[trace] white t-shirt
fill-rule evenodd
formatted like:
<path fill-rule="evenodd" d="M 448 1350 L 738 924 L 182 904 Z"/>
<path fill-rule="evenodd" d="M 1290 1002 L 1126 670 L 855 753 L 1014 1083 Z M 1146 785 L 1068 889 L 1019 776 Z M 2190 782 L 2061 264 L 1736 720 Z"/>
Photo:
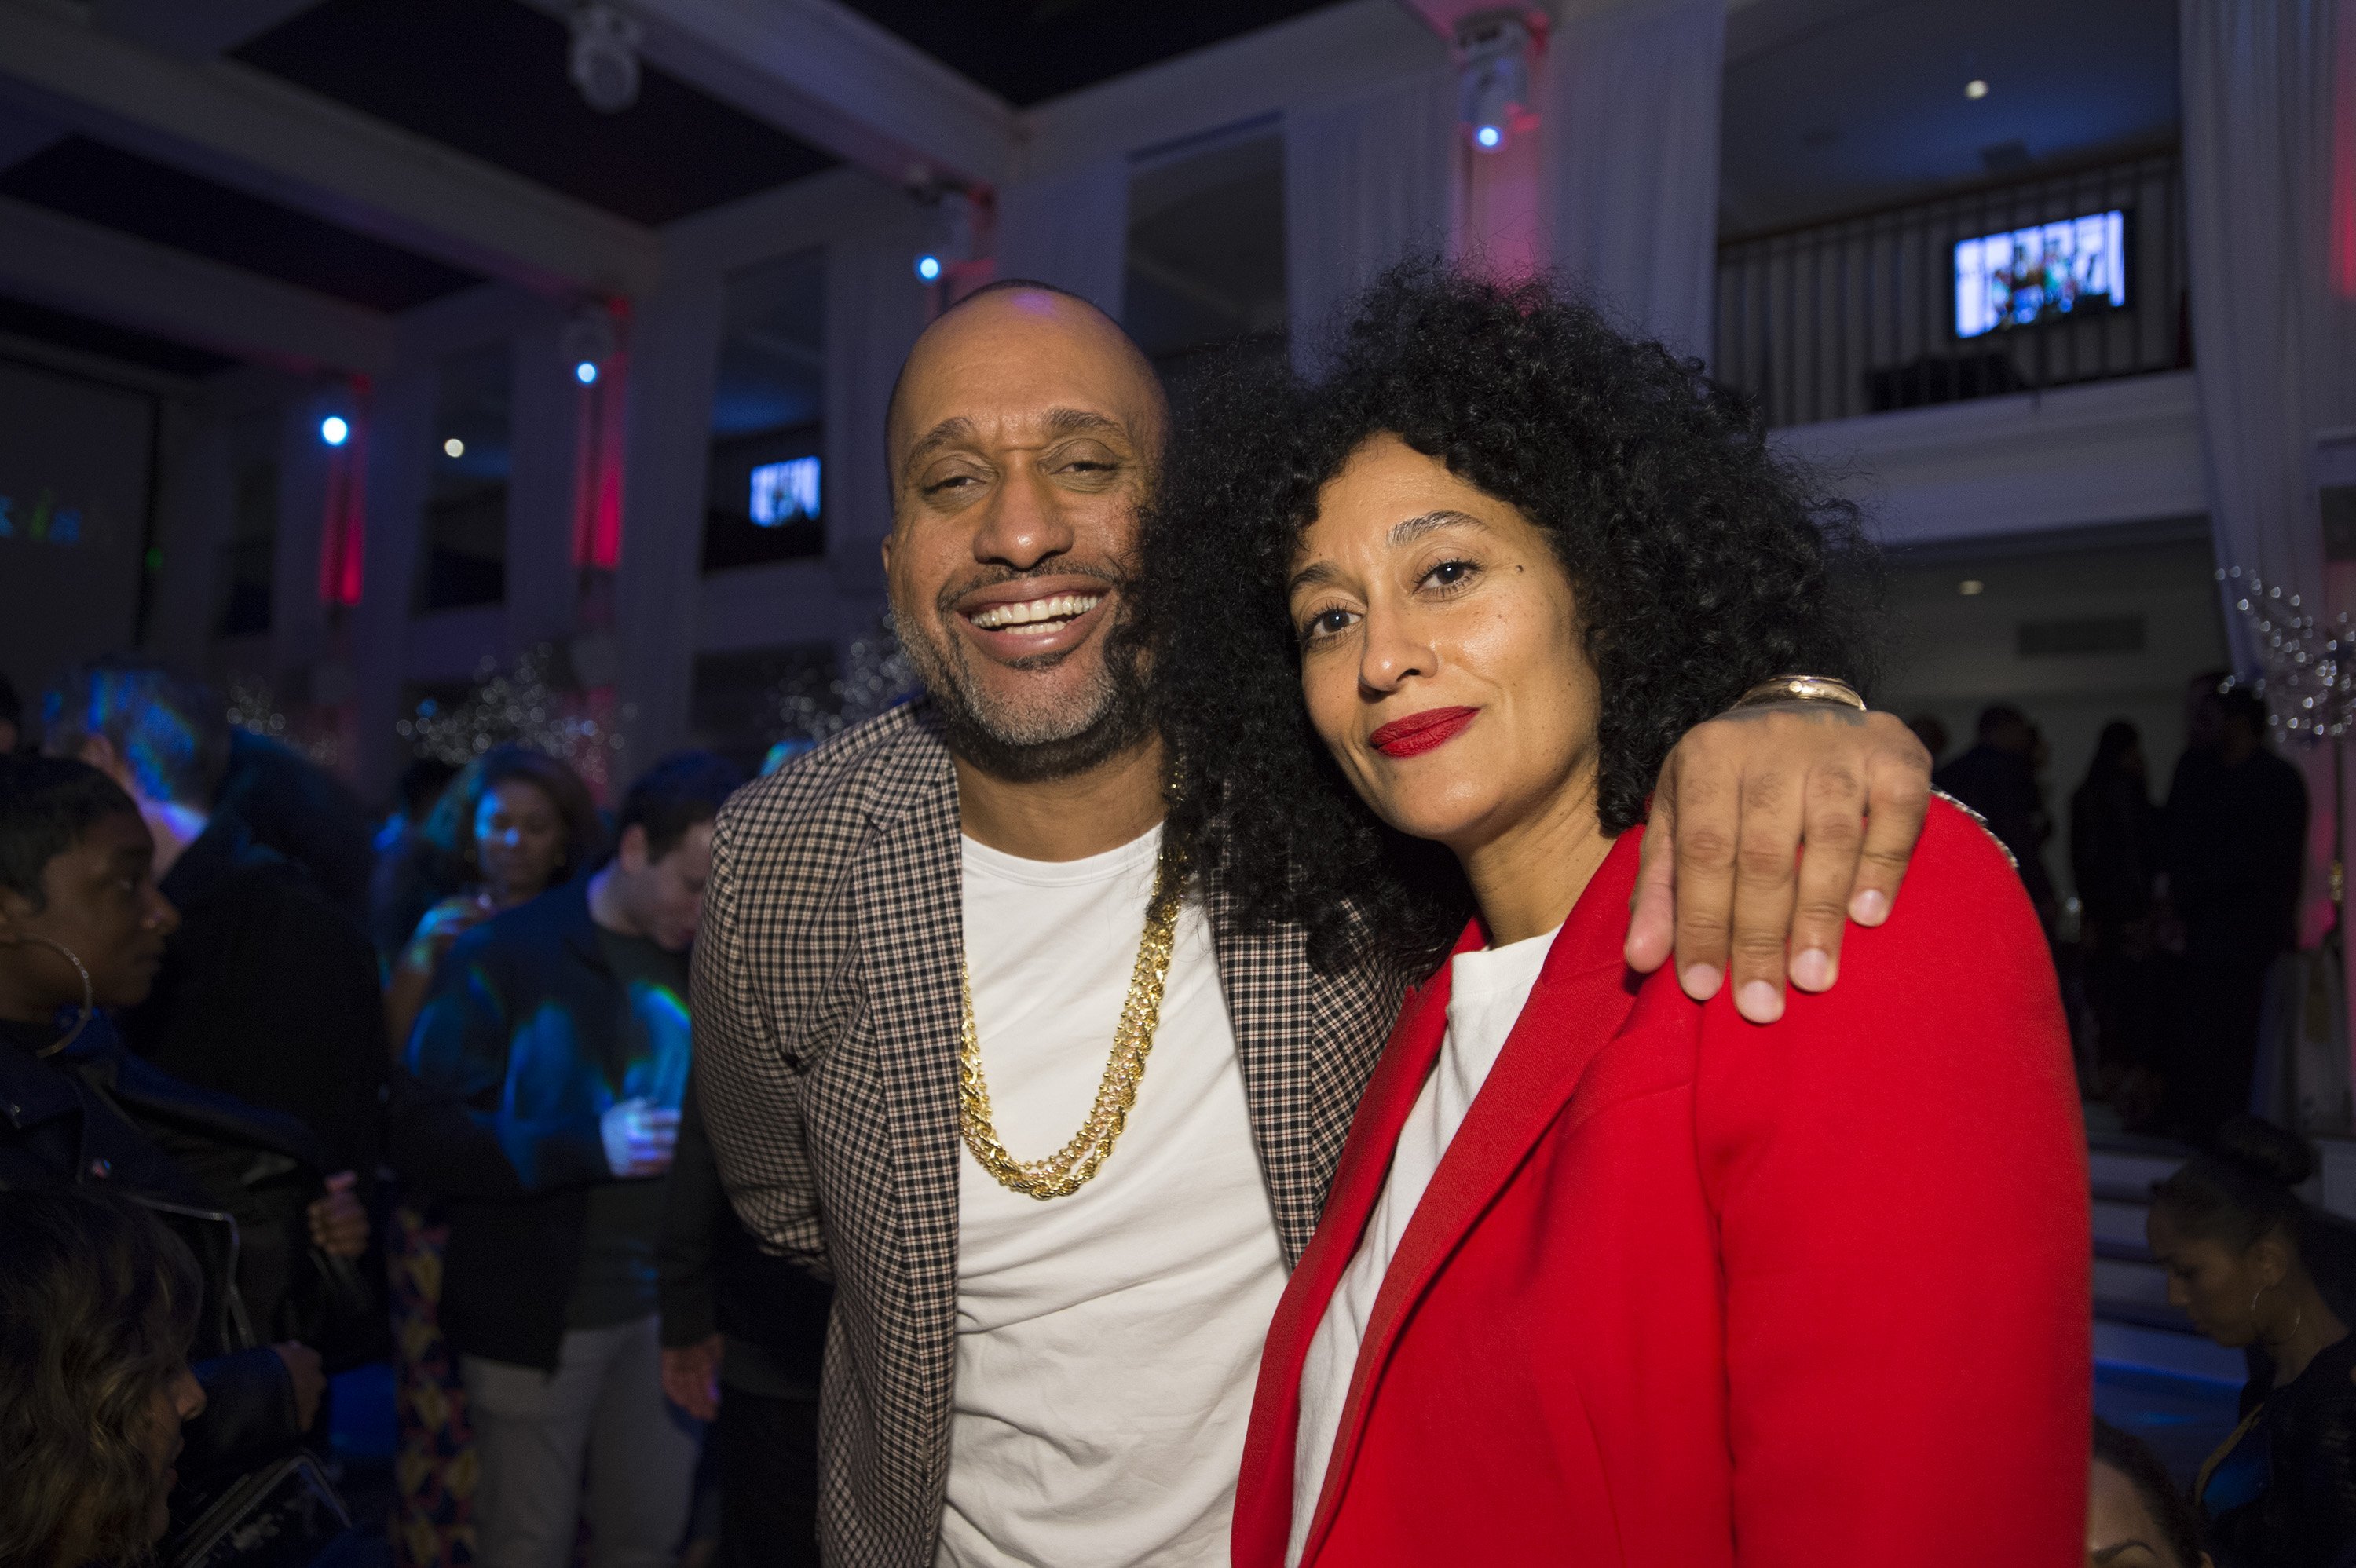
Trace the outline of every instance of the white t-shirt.
<path fill-rule="evenodd" d="M 1002 1564 L 1223 1565 L 1259 1352 L 1286 1275 L 1205 918 L 1193 898 L 1183 906 L 1155 1036 L 1126 1129 L 1093 1179 L 1072 1195 L 1044 1201 L 1007 1190 L 966 1151 L 961 1155 L 958 1348 L 947 1504 L 938 1563 L 964 1568 Z M 1109 853 L 1062 864 L 1023 860 L 964 840 L 964 931 L 982 1061 L 999 1137 L 1017 1159 L 1042 1159 L 1063 1147 L 1089 1115 L 1135 964 L 1159 848 L 1159 830 Z"/>
<path fill-rule="evenodd" d="M 1303 1367 L 1296 1443 L 1294 1503 L 1287 1563 L 1300 1563 L 1346 1403 L 1362 1340 L 1393 1256 L 1450 1143 L 1483 1084 L 1534 987 L 1556 932 L 1495 948 L 1461 954 L 1452 959 L 1447 1031 L 1438 1058 L 1402 1127 L 1388 1175 L 1355 1254 L 1339 1282 L 1311 1344 Z"/>

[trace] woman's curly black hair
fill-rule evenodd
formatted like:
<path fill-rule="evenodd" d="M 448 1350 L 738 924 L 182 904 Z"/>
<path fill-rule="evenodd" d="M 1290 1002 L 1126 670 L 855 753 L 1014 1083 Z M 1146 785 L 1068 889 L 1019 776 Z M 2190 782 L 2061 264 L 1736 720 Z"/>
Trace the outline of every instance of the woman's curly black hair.
<path fill-rule="evenodd" d="M 1313 963 L 1330 969 L 1363 953 L 1420 973 L 1445 953 L 1471 909 L 1452 856 L 1387 830 L 1349 789 L 1307 723 L 1285 583 L 1321 488 L 1369 437 L 1390 432 L 1547 530 L 1573 585 L 1601 688 L 1599 810 L 1607 833 L 1640 821 L 1658 770 L 1678 738 L 1762 680 L 1794 670 L 1864 681 L 1872 576 L 1854 507 L 1821 493 L 1806 472 L 1771 453 L 1747 404 L 1656 343 L 1632 341 L 1553 279 L 1497 283 L 1419 260 L 1395 266 L 1359 299 L 1325 374 L 1308 380 L 1280 366 L 1236 366 L 1194 390 L 1185 434 L 1145 524 L 1141 571 L 1161 721 L 1183 771 L 1171 827 L 1201 863 L 1213 863 L 1247 921 L 1301 923 Z"/>

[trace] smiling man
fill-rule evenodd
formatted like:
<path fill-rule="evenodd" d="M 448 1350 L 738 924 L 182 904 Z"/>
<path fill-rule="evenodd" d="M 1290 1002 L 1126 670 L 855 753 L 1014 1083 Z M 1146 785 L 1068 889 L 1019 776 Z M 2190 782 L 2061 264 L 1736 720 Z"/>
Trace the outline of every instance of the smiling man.
<path fill-rule="evenodd" d="M 1169 421 L 1152 369 L 1118 326 L 1083 300 L 1030 283 L 985 289 L 935 322 L 904 366 L 887 424 L 895 525 L 884 550 L 895 624 L 926 692 L 738 795 L 721 816 L 694 978 L 701 1097 L 723 1179 L 744 1221 L 769 1247 L 830 1271 L 838 1285 L 825 1367 L 820 1532 L 828 1562 L 851 1565 L 1222 1563 L 1254 1373 L 1272 1308 L 1315 1222 L 1358 1096 L 1408 978 L 1377 969 L 1314 970 L 1298 929 L 1246 926 L 1217 882 L 1165 856 L 1160 832 L 1173 766 L 1156 731 L 1134 611 L 1133 550 Z M 1884 913 L 1921 820 L 1929 760 L 1896 719 L 1812 706 L 1713 721 L 1689 735 L 1664 774 L 1647 846 L 1662 845 L 1630 942 L 1631 960 L 1652 969 L 1671 954 L 1670 871 L 1676 856 L 1679 973 L 1705 994 L 1730 977 L 1753 1017 L 1780 1013 L 1787 935 L 1799 979 L 1828 984 L 1852 896 Z"/>

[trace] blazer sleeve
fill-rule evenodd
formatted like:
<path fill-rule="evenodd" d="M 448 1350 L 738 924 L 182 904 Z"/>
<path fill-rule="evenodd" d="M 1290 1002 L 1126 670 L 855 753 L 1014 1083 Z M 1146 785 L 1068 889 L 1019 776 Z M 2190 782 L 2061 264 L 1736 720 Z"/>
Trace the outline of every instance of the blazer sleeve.
<path fill-rule="evenodd" d="M 799 1076 L 787 1061 L 754 982 L 748 954 L 755 940 L 744 895 L 750 838 L 741 809 L 723 809 L 715 828 L 712 864 L 692 960 L 691 998 L 695 1062 L 692 1084 L 722 1184 L 742 1224 L 765 1251 L 791 1259 L 823 1279 L 831 1280 L 823 1241 L 817 1189 L 807 1142 Z"/>
<path fill-rule="evenodd" d="M 1792 995 L 1784 1019 L 1765 1029 L 1742 1022 L 1723 995 L 1704 1008 L 1696 1104 L 1700 1165 L 1720 1222 L 1738 1562 L 1746 1567 L 1840 1563 L 2072 1565 L 2081 1561 L 2091 1392 L 2089 1192 L 2078 1100 L 2055 976 L 2020 880 L 1980 827 L 1935 802 L 1903 893 L 1885 927 L 1848 930 L 1838 984 L 1822 996 Z"/>

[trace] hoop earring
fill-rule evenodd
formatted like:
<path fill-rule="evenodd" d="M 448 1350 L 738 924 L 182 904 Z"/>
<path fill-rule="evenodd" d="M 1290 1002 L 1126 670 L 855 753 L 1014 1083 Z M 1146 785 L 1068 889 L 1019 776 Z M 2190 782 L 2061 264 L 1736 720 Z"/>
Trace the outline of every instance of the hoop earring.
<path fill-rule="evenodd" d="M 72 951 L 62 944 L 43 936 L 27 933 L 24 939 L 48 947 L 64 955 L 78 972 L 82 987 L 83 997 L 80 1012 L 72 1028 L 63 1037 L 36 1053 L 37 1057 L 45 1059 L 62 1051 L 83 1032 L 94 1013 L 94 988 L 87 968 Z"/>

